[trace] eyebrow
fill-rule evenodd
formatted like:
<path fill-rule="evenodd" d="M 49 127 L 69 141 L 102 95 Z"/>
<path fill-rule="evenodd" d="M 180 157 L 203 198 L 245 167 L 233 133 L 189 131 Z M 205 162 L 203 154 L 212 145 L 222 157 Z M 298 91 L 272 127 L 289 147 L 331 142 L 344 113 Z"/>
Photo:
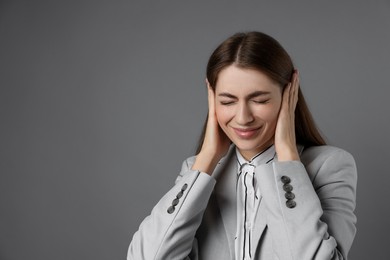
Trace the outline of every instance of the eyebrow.
<path fill-rule="evenodd" d="M 256 97 L 270 94 L 270 92 L 268 91 L 256 91 L 254 92 L 253 92 L 246 96 L 247 99 L 255 98 Z M 235 99 L 237 99 L 237 97 L 231 94 L 226 92 L 223 92 L 218 95 L 218 96 L 230 98 Z"/>

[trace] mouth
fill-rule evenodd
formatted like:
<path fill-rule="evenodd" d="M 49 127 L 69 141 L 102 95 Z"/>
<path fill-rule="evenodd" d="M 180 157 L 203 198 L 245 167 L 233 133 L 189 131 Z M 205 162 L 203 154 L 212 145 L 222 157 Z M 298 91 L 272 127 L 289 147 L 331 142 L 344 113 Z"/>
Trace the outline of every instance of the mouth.
<path fill-rule="evenodd" d="M 238 128 L 232 127 L 237 136 L 243 139 L 250 139 L 254 137 L 262 127 L 252 128 Z"/>

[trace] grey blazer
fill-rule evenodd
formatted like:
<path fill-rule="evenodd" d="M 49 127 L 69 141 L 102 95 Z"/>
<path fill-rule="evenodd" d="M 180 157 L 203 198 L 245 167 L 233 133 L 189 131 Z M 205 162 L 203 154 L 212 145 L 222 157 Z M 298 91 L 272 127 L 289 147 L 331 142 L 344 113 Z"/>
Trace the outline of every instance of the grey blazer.
<path fill-rule="evenodd" d="M 275 161 L 256 168 L 256 174 L 261 175 L 259 186 L 262 196 L 255 219 L 252 247 L 253 259 L 278 260 L 346 259 L 356 232 L 356 217 L 354 213 L 356 195 L 357 173 L 354 159 L 349 153 L 341 149 L 329 146 L 316 146 L 305 149 L 299 147 L 301 161 L 280 162 Z M 236 197 L 237 165 L 233 144 L 228 153 L 219 163 L 211 176 L 191 169 L 196 157 L 191 157 L 184 161 L 182 168 L 173 188 L 165 194 L 141 224 L 138 231 L 134 235 L 128 250 L 127 260 L 158 260 L 181 260 L 185 259 L 198 260 L 235 259 L 236 209 Z M 295 195 L 293 208 L 287 201 L 284 188 L 286 175 L 289 179 Z"/>

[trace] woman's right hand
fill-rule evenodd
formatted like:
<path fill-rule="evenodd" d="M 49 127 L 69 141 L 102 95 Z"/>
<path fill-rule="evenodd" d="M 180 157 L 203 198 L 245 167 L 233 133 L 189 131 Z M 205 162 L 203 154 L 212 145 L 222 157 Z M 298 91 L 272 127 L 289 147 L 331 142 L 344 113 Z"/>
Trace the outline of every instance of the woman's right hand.
<path fill-rule="evenodd" d="M 200 153 L 197 156 L 194 164 L 192 167 L 193 170 L 198 170 L 207 174 L 211 175 L 215 167 L 221 158 L 225 155 L 229 148 L 231 142 L 224 132 L 223 132 L 218 123 L 216 114 L 215 105 L 215 94 L 211 87 L 209 83 L 206 78 L 206 80 L 208 91 L 208 108 L 209 106 L 207 125 L 204 139 Z"/>

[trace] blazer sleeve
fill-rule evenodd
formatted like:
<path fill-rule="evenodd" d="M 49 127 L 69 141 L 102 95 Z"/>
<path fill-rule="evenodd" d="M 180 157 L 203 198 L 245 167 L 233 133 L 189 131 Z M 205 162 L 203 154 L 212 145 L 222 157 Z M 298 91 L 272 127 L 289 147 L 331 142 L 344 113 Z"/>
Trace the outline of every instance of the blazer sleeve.
<path fill-rule="evenodd" d="M 161 199 L 152 210 L 150 215 L 146 217 L 140 225 L 139 229 L 134 235 L 128 249 L 127 260 L 146 260 L 189 259 L 188 256 L 196 243 L 195 238 L 195 234 L 200 224 L 210 196 L 216 182 L 214 178 L 204 173 L 198 171 L 194 171 L 189 168 L 188 159 L 183 163 L 181 171 L 174 185 Z"/>
<path fill-rule="evenodd" d="M 356 217 L 354 213 L 356 196 L 357 173 L 354 158 L 347 152 L 337 148 L 322 147 L 310 148 L 301 156 L 301 161 L 279 162 L 261 166 L 260 190 L 266 207 L 267 225 L 273 241 L 274 255 L 283 260 L 294 259 L 314 259 L 318 260 L 339 259 L 346 259 L 356 232 Z"/>

